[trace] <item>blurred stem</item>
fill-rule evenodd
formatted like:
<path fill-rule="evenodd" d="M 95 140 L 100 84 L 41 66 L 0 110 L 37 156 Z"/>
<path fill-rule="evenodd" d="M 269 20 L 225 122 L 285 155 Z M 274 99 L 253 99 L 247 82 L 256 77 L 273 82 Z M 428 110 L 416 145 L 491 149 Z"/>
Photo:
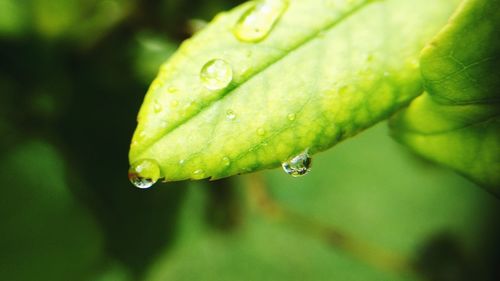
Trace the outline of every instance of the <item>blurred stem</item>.
<path fill-rule="evenodd" d="M 321 240 L 331 246 L 340 249 L 366 263 L 382 270 L 402 274 L 410 274 L 415 273 L 409 259 L 371 244 L 356 239 L 347 235 L 335 227 L 323 224 L 298 213 L 283 206 L 272 198 L 268 192 L 268 188 L 264 179 L 260 174 L 256 173 L 243 177 L 250 202 L 250 206 L 267 219 L 293 226 L 298 230 L 306 234 Z"/>

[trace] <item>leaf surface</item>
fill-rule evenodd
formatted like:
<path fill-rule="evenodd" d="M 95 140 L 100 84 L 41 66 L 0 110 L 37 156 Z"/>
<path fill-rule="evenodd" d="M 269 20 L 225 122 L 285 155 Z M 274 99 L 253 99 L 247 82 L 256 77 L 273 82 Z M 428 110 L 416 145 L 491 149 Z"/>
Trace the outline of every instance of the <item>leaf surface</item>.
<path fill-rule="evenodd" d="M 221 13 L 204 29 L 183 44 L 177 52 L 162 67 L 146 96 L 138 116 L 138 126 L 133 138 L 129 155 L 130 164 L 150 158 L 160 163 L 161 175 L 168 181 L 188 179 L 219 178 L 266 168 L 278 167 L 282 162 L 307 149 L 312 154 L 324 150 L 387 117 L 422 92 L 418 62 L 418 54 L 428 41 L 439 31 L 453 11 L 458 1 L 375 1 L 355 0 L 351 1 L 298 0 L 289 2 L 282 15 L 275 19 L 268 34 L 259 40 L 242 41 L 235 36 L 241 17 L 249 14 L 256 3 L 248 2 L 227 13 Z M 211 60 L 223 60 L 231 67 L 232 79 L 226 88 L 215 90 L 205 87 L 200 76 L 201 69 Z"/>
<path fill-rule="evenodd" d="M 500 71 L 500 38 L 498 34 L 498 26 L 500 26 L 500 1 L 468 0 L 463 3 L 448 24 L 422 53 L 421 67 L 427 93 L 414 100 L 409 108 L 392 120 L 393 133 L 397 139 L 425 157 L 450 167 L 497 194 L 500 193 Z"/>

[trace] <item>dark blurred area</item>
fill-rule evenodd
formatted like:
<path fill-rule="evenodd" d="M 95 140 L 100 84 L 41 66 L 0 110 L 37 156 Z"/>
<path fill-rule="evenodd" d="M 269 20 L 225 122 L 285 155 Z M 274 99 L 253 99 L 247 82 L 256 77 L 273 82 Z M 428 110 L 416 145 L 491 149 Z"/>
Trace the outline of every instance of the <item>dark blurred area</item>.
<path fill-rule="evenodd" d="M 123 263 L 130 275 L 138 277 L 157 254 L 172 241 L 177 212 L 182 202 L 185 187 L 182 183 L 145 192 L 134 189 L 127 179 L 129 141 L 135 127 L 135 117 L 144 95 L 158 68 L 175 50 L 180 42 L 195 31 L 196 23 L 210 20 L 216 12 L 236 5 L 238 1 L 173 0 L 145 1 L 123 0 L 0 0 L 0 144 L 4 182 L 1 195 L 2 214 L 7 224 L 1 227 L 1 245 L 8 245 L 13 248 L 1 250 L 0 280 L 76 280 L 92 278 L 107 267 L 104 263 L 111 259 L 116 259 Z M 57 238 L 84 235 L 87 228 L 95 228 L 93 236 L 75 239 L 67 254 L 68 261 L 58 260 L 58 252 L 50 253 L 51 249 L 59 247 Z M 17 244 L 22 243 L 19 226 L 24 227 L 26 238 L 37 237 L 38 241 L 23 253 L 16 249 Z M 32 193 L 52 192 L 52 181 L 57 181 L 63 199 L 51 194 L 44 194 L 39 197 Z M 50 208 L 67 203 L 52 217 L 39 204 L 45 204 Z M 80 268 L 57 274 L 58 269 L 81 262 Z M 73 208 L 80 209 L 77 217 L 62 218 Z M 90 248 L 95 248 L 92 258 L 78 257 Z M 80 226 L 81 216 L 95 224 L 89 226 Z M 30 267 L 42 262 L 47 263 L 30 273 Z M 55 241 L 43 241 L 50 234 Z M 67 197 L 72 198 L 71 204 L 66 201 Z M 39 226 L 30 224 L 44 222 Z M 50 168 L 57 164 L 56 171 Z"/>
<path fill-rule="evenodd" d="M 318 158 L 311 176 L 295 181 L 276 170 L 260 174 L 272 199 L 322 223 L 337 226 L 350 235 L 410 257 L 416 273 L 401 274 L 378 268 L 346 251 L 331 246 L 312 234 L 297 232 L 286 224 L 301 217 L 282 219 L 271 214 L 270 218 L 251 203 L 253 178 L 246 176 L 214 182 L 186 182 L 158 185 L 147 191 L 134 188 L 127 180 L 129 142 L 136 124 L 135 118 L 144 96 L 159 67 L 176 49 L 180 42 L 189 37 L 220 11 L 230 9 L 243 1 L 232 0 L 25 0 L 0 0 L 0 177 L 2 181 L 0 200 L 0 280 L 324 280 L 498 280 L 499 240 L 498 216 L 500 212 L 500 201 L 458 176 L 415 158 L 390 140 L 382 127 Z M 376 161 L 389 161 L 382 166 Z"/>

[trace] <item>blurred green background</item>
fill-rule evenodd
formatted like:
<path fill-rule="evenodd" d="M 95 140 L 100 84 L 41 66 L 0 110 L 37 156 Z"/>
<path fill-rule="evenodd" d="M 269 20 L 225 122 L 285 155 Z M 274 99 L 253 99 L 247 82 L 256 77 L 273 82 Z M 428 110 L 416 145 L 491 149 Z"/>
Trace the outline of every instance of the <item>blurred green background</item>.
<path fill-rule="evenodd" d="M 148 190 L 135 189 L 127 180 L 129 142 L 135 126 L 135 117 L 144 95 L 160 64 L 172 54 L 182 40 L 190 36 L 219 11 L 233 7 L 242 1 L 220 0 L 23 0 L 0 0 L 0 177 L 2 181 L 0 200 L 0 280 L 228 280 L 500 280 L 500 229 L 498 225 L 500 202 L 488 193 L 450 171 L 421 160 L 390 139 L 384 123 L 314 158 L 312 172 L 304 178 L 290 178 L 279 169 L 212 182 L 205 181 L 159 184 Z"/>

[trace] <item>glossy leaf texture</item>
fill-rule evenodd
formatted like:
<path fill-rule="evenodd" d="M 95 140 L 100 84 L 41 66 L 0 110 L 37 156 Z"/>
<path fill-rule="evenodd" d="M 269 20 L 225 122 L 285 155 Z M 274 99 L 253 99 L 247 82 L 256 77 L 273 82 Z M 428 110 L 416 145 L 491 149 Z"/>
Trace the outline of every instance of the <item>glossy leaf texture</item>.
<path fill-rule="evenodd" d="M 209 178 L 215 179 L 262 169 L 278 167 L 280 163 L 307 150 L 311 155 L 324 150 L 389 116 L 422 92 L 418 60 L 421 49 L 444 25 L 458 4 L 457 0 L 402 1 L 398 0 L 380 1 L 354 0 L 350 1 L 300 0 L 290 1 L 270 0 L 245 3 L 229 12 L 220 14 L 209 24 L 192 38 L 183 43 L 179 50 L 165 63 L 148 91 L 138 116 L 138 125 L 131 144 L 129 159 L 131 164 L 147 159 L 156 161 L 166 181 Z M 240 29 L 244 24 L 255 25 L 254 31 L 250 28 Z M 268 11 L 261 5 L 268 5 L 279 12 Z"/>
<path fill-rule="evenodd" d="M 450 167 L 454 169 L 498 195 L 500 194 L 500 70 L 500 38 L 497 30 L 500 25 L 500 1 L 476 0 L 467 0 L 459 8 L 449 23 L 423 52 L 421 62 L 422 73 L 425 83 L 426 93 L 413 101 L 409 108 L 392 120 L 393 133 L 397 139 L 425 157 Z"/>

